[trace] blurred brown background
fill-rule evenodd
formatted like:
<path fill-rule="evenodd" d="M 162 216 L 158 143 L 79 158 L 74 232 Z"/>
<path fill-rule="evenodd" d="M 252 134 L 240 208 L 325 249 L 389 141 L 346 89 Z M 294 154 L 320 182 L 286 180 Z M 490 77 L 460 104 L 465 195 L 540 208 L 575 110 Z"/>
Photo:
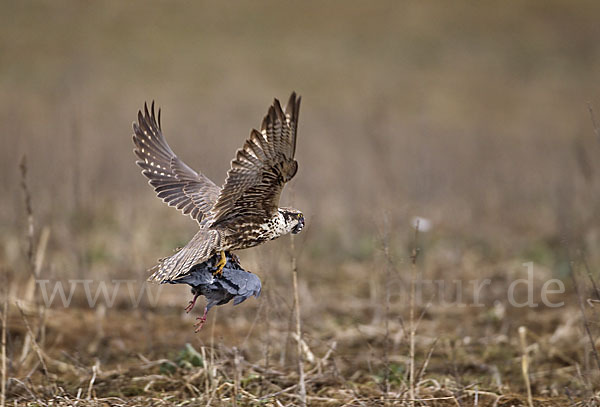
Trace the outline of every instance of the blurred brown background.
<path fill-rule="evenodd" d="M 144 101 L 155 100 L 163 109 L 164 130 L 176 153 L 220 184 L 234 152 L 260 120 L 273 96 L 285 99 L 293 89 L 304 95 L 299 148 L 301 171 L 294 185 L 296 204 L 317 220 L 312 227 L 342 227 L 354 231 L 378 218 L 382 208 L 399 215 L 420 214 L 450 227 L 467 227 L 473 232 L 490 226 L 517 233 L 547 234 L 555 231 L 553 219 L 559 189 L 572 183 L 577 167 L 574 145 L 579 138 L 588 154 L 594 146 L 586 103 L 598 104 L 600 33 L 597 2 L 494 2 L 483 5 L 456 2 L 450 5 L 384 2 L 370 4 L 345 2 L 266 5 L 249 1 L 235 4 L 114 2 L 102 3 L 8 2 L 1 17 L 2 156 L 3 222 L 10 225 L 20 214 L 16 166 L 21 154 L 27 153 L 40 217 L 71 211 L 75 204 L 133 206 L 145 217 L 160 206 L 134 167 L 130 141 L 131 124 Z"/>
<path fill-rule="evenodd" d="M 273 97 L 286 99 L 293 89 L 303 96 L 298 144 L 299 171 L 281 201 L 304 210 L 308 226 L 296 241 L 306 322 L 316 338 L 335 337 L 334 332 L 381 318 L 373 302 L 381 299 L 384 261 L 382 239 L 388 232 L 394 266 L 403 282 L 414 215 L 430 219 L 433 228 L 422 236 L 424 275 L 459 279 L 518 270 L 524 260 L 539 263 L 547 276 L 567 277 L 559 252 L 565 239 L 587 252 L 591 265 L 600 262 L 599 204 L 600 144 L 594 133 L 588 103 L 600 112 L 600 3 L 593 1 L 543 1 L 521 2 L 253 2 L 95 2 L 33 1 L 3 2 L 0 17 L 0 224 L 0 262 L 14 283 L 15 296 L 24 280 L 26 215 L 19 183 L 18 161 L 26 153 L 37 233 L 45 226 L 51 231 L 43 274 L 47 278 L 145 278 L 147 268 L 192 237 L 196 225 L 159 201 L 134 163 L 131 125 L 144 102 L 154 100 L 162 109 L 163 130 L 172 148 L 187 163 L 221 185 L 234 152 L 262 118 Z M 241 254 L 249 269 L 261 275 L 270 299 L 277 305 L 289 294 L 289 242 L 287 238 Z M 232 328 L 260 306 L 252 299 L 240 307 L 219 309 L 229 317 L 216 323 Z M 164 298 L 174 308 L 185 306 L 186 287 L 163 287 Z M 330 327 L 324 329 L 318 313 L 338 310 Z M 406 298 L 393 302 L 399 312 L 405 309 Z M 563 321 L 558 318 L 546 330 L 550 335 Z M 240 340 L 228 335 L 223 341 L 240 345 Z M 287 311 L 281 311 L 282 330 L 286 325 Z"/>

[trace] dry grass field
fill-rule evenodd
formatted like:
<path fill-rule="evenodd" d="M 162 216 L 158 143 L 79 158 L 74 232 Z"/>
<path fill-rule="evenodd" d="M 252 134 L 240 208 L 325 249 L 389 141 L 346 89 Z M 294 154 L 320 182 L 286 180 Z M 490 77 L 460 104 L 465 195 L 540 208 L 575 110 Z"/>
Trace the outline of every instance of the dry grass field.
<path fill-rule="evenodd" d="M 2 317 L 2 406 L 226 406 L 600 406 L 600 119 L 600 3 L 593 1 L 391 2 L 237 2 L 131 1 L 81 2 L 4 0 L 0 17 L 0 313 Z M 281 199 L 305 212 L 307 225 L 301 234 L 238 253 L 245 268 L 259 275 L 264 287 L 260 298 L 213 308 L 202 332 L 193 333 L 194 316 L 183 312 L 191 295 L 187 286 L 145 284 L 148 269 L 191 238 L 197 225 L 159 201 L 134 162 L 131 125 L 144 102 L 154 100 L 162 109 L 163 130 L 172 147 L 186 163 L 221 185 L 234 152 L 261 120 L 274 96 L 285 100 L 293 89 L 303 96 L 297 155 L 300 169 Z M 293 264 L 297 266 L 300 319 L 294 305 Z"/>

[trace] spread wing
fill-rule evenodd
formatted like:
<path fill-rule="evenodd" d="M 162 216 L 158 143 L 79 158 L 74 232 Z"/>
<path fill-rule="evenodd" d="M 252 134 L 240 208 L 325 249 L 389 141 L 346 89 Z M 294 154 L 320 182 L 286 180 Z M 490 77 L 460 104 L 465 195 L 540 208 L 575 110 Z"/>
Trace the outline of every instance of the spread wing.
<path fill-rule="evenodd" d="M 204 262 L 210 259 L 215 251 L 220 246 L 220 237 L 218 231 L 205 228 L 201 228 L 186 246 L 170 257 L 163 259 L 154 267 L 154 272 L 147 280 L 161 283 L 173 280 L 189 272 L 193 266 Z"/>
<path fill-rule="evenodd" d="M 249 138 L 241 149 L 236 152 L 236 156 L 233 160 L 224 185 L 214 206 L 211 210 L 212 225 L 226 225 L 235 223 L 243 219 L 254 218 L 264 219 L 269 218 L 277 211 L 281 192 L 286 182 L 292 179 L 297 171 L 297 163 L 294 159 L 296 147 L 296 136 L 301 98 L 293 92 L 284 111 L 276 98 L 261 124 L 261 131 L 252 130 Z"/>
<path fill-rule="evenodd" d="M 138 122 L 133 124 L 134 133 L 133 138 L 135 146 L 134 152 L 139 159 L 136 163 L 143 169 L 142 173 L 149 179 L 149 184 L 153 186 L 155 191 L 160 198 L 170 206 L 175 207 L 185 214 L 189 215 L 201 225 L 206 221 L 205 216 L 213 206 L 218 196 L 220 188 L 204 175 L 193 170 L 177 157 L 167 143 L 161 131 L 160 109 L 158 113 L 158 123 L 155 114 L 153 102 L 150 113 L 145 103 L 144 112 L 138 111 Z"/>

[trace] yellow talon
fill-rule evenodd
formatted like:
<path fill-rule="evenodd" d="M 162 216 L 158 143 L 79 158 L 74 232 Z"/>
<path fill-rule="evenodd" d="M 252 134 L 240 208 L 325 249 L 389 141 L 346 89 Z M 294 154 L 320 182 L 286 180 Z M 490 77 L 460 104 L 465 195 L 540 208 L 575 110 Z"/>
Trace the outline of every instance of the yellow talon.
<path fill-rule="evenodd" d="M 227 262 L 225 251 L 220 251 L 220 259 L 216 266 L 218 268 L 213 272 L 213 276 L 219 277 L 222 275 L 223 269 Z"/>

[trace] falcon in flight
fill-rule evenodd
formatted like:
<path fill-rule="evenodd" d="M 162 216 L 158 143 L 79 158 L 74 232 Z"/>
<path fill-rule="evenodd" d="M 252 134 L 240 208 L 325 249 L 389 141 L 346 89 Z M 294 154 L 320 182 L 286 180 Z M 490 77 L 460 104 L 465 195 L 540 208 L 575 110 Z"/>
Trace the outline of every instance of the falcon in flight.
<path fill-rule="evenodd" d="M 214 274 L 219 277 L 227 261 L 225 252 L 253 247 L 291 232 L 295 234 L 300 232 L 304 225 L 304 216 L 298 209 L 279 207 L 280 195 L 285 184 L 293 178 L 299 166 L 295 160 L 297 126 L 301 99 L 293 92 L 284 110 L 276 98 L 270 106 L 259 131 L 253 129 L 242 148 L 238 149 L 229 169 L 224 185 L 219 187 L 203 174 L 195 171 L 178 158 L 167 143 L 162 133 L 160 109 L 156 117 L 153 102 L 150 111 L 145 104 L 143 113 L 138 111 L 138 122 L 133 124 L 136 162 L 157 194 L 164 202 L 196 220 L 200 229 L 187 245 L 171 256 L 159 261 L 148 280 L 158 282 L 172 281 L 189 272 L 192 267 L 218 255 L 220 259 L 216 265 Z"/>

